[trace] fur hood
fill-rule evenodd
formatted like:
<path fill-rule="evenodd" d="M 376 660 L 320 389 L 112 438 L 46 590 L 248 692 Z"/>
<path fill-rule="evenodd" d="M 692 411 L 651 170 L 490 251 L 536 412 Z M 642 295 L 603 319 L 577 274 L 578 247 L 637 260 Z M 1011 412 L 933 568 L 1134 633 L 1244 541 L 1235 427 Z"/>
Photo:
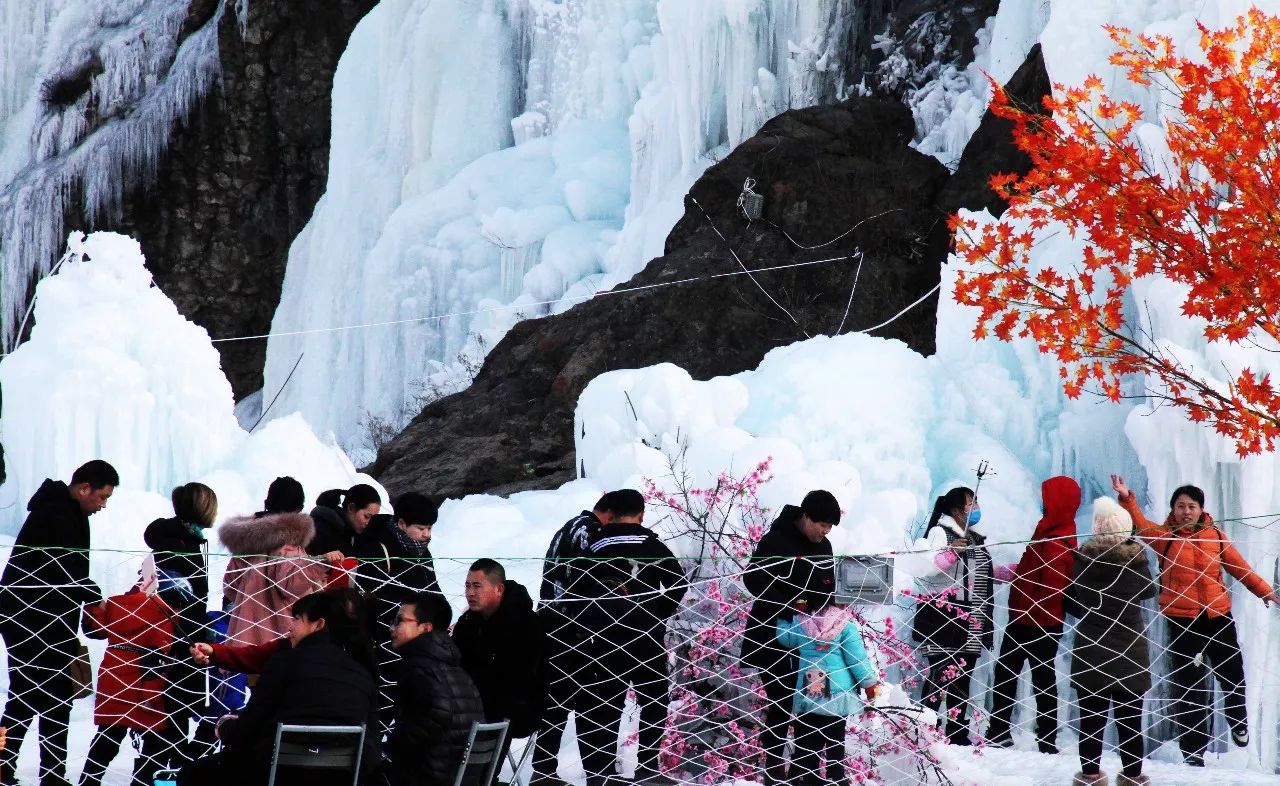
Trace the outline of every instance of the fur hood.
<path fill-rule="evenodd" d="M 1079 548 L 1079 553 L 1087 559 L 1113 563 L 1121 565 L 1127 564 L 1139 558 L 1144 558 L 1142 543 L 1132 539 L 1116 544 L 1107 544 L 1105 540 L 1091 539 Z"/>
<path fill-rule="evenodd" d="M 304 549 L 315 536 L 315 524 L 310 516 L 300 513 L 280 513 L 258 517 L 250 516 L 234 517 L 227 520 L 218 527 L 218 538 L 234 556 L 270 555 L 286 545 Z"/>

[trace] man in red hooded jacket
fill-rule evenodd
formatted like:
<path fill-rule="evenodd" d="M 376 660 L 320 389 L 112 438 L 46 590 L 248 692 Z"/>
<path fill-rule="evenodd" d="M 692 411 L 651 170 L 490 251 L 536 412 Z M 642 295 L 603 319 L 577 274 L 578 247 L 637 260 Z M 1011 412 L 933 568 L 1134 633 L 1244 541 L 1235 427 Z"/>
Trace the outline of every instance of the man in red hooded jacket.
<path fill-rule="evenodd" d="M 1058 726 L 1055 660 L 1064 626 L 1063 591 L 1072 580 L 1076 539 L 1075 516 L 1081 502 L 1081 488 L 1072 478 L 1056 475 L 1042 483 L 1043 516 L 1010 579 L 1009 618 L 1000 646 L 993 679 L 993 703 L 986 743 L 1005 748 L 1012 744 L 1011 723 L 1019 676 L 1025 663 L 1030 665 L 1032 686 L 1037 710 L 1035 729 L 1039 750 L 1043 753 L 1057 753 L 1056 740 Z"/>

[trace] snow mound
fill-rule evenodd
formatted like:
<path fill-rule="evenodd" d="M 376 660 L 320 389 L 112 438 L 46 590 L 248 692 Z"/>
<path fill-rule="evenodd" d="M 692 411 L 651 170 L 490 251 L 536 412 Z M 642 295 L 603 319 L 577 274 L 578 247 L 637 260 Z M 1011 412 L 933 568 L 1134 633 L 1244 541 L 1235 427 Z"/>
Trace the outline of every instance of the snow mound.
<path fill-rule="evenodd" d="M 7 481 L 0 494 L 6 502 L 2 531 L 15 532 L 22 520 L 26 501 L 46 476 L 67 480 L 74 469 L 90 458 L 104 458 L 120 471 L 122 484 L 107 510 L 94 518 L 95 546 L 142 550 L 141 529 L 158 515 L 169 515 L 167 497 L 172 486 L 194 480 L 204 481 L 219 494 L 221 516 L 257 511 L 270 480 L 286 473 L 299 479 L 312 497 L 326 488 L 349 486 L 360 477 L 341 450 L 318 439 L 300 417 L 280 418 L 249 435 L 236 421 L 231 390 L 205 330 L 185 319 L 153 283 L 136 240 L 114 233 L 72 234 L 57 272 L 38 284 L 31 339 L 0 361 L 0 385 L 5 395 L 0 430 L 6 453 Z"/>

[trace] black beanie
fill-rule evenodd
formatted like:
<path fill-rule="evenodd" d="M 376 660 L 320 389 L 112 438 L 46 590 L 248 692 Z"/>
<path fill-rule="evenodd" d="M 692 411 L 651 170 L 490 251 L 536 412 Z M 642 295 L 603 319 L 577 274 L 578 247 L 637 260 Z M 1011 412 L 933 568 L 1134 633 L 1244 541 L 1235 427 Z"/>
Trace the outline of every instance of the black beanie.
<path fill-rule="evenodd" d="M 814 490 L 805 495 L 800 507 L 802 511 L 812 521 L 838 525 L 841 518 L 840 506 L 833 494 L 824 490 Z"/>

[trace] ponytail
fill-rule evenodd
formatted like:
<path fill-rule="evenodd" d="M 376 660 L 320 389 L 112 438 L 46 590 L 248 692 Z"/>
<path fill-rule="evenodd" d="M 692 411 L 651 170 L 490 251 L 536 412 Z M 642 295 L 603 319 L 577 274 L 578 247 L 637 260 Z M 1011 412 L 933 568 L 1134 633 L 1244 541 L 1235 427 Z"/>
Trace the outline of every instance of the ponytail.
<path fill-rule="evenodd" d="M 346 492 L 342 489 L 332 489 L 322 492 L 316 499 L 317 506 L 340 509 L 342 505 L 342 498 Z"/>
<path fill-rule="evenodd" d="M 940 518 L 946 511 L 946 496 L 939 496 L 936 499 L 926 527 L 924 531 L 927 534 L 929 530 L 938 525 Z"/>
<path fill-rule="evenodd" d="M 963 509 L 968 503 L 970 499 L 976 496 L 972 490 L 966 487 L 954 487 L 941 496 L 937 497 L 927 525 L 924 531 L 926 535 L 934 526 L 938 526 L 940 518 L 945 514 L 957 509 Z M 963 526 L 966 522 L 956 522 Z"/>
<path fill-rule="evenodd" d="M 372 504 L 381 504 L 381 497 L 373 486 L 366 484 L 356 484 L 347 490 L 342 497 L 342 506 L 344 510 L 349 507 L 360 510 Z"/>

